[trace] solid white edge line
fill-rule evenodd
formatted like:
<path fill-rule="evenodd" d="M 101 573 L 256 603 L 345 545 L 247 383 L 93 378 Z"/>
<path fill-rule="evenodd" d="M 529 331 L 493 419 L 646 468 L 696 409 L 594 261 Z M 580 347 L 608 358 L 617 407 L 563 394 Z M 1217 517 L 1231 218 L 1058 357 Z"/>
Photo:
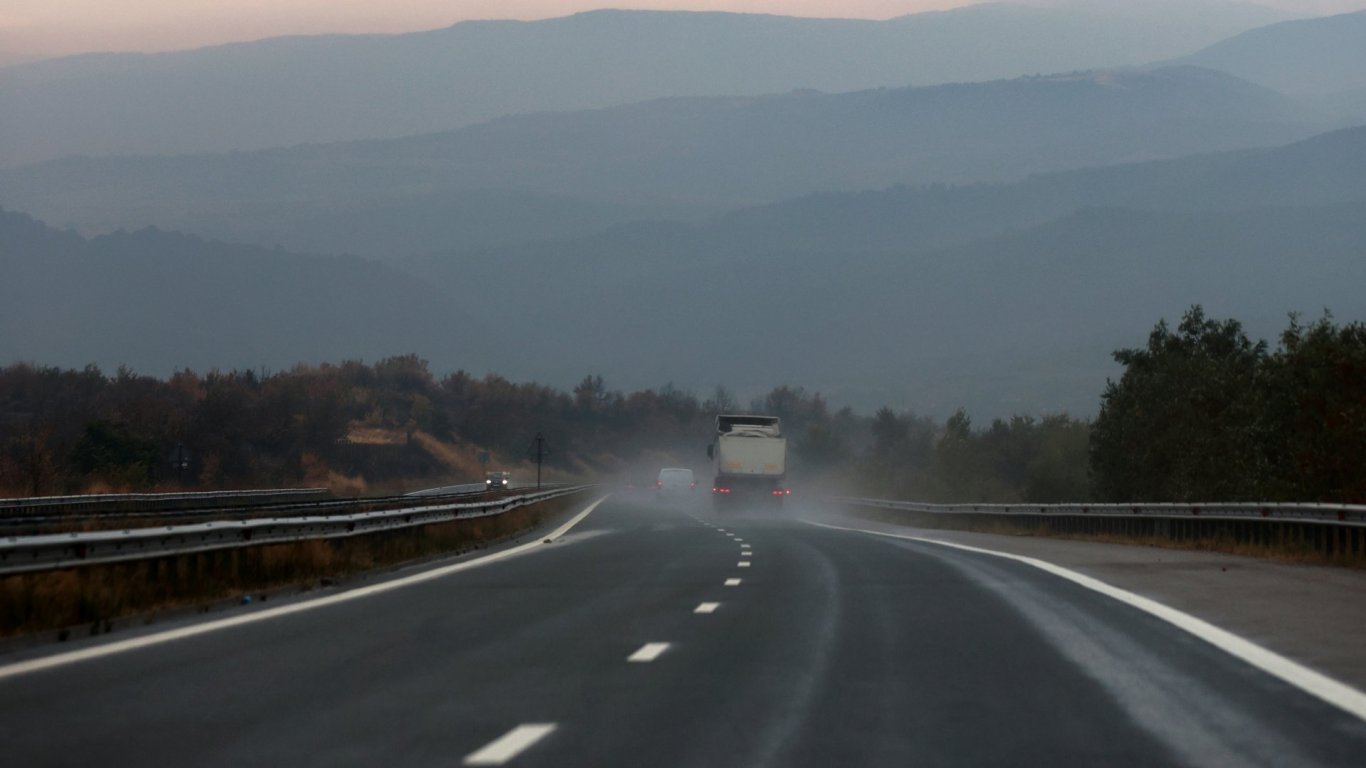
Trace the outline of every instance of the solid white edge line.
<path fill-rule="evenodd" d="M 503 765 L 557 729 L 556 723 L 528 723 L 517 726 L 502 736 L 473 753 L 464 758 L 463 764 L 476 766 L 491 765 Z"/>
<path fill-rule="evenodd" d="M 916 536 L 804 521 L 819 527 L 920 542 L 1013 560 L 1039 569 L 1131 606 L 1162 620 L 1271 675 L 1317 698 L 1361 719 L 1366 721 L 1366 693 L 1309 668 L 1210 623 L 1158 602 L 1052 563 L 1030 557 Z"/>
<path fill-rule="evenodd" d="M 652 642 L 646 644 L 627 657 L 627 661 L 635 663 L 650 662 L 654 660 L 670 647 L 670 643 L 664 642 Z"/>
<path fill-rule="evenodd" d="M 725 580 L 724 585 L 728 587 L 739 586 L 743 581 L 739 578 L 729 578 Z"/>
<path fill-rule="evenodd" d="M 703 602 L 694 609 L 694 613 L 699 614 L 709 614 L 714 613 L 721 603 L 715 602 Z"/>
<path fill-rule="evenodd" d="M 305 601 L 242 615 L 215 620 L 97 646 L 14 663 L 0 667 L 0 680 L 24 674 L 148 647 L 212 632 L 280 617 L 366 597 L 438 578 L 530 552 L 544 546 L 544 541 L 560 538 L 597 508 L 608 497 L 602 496 L 550 534 L 530 542 L 474 559 L 436 568 L 399 578 Z"/>

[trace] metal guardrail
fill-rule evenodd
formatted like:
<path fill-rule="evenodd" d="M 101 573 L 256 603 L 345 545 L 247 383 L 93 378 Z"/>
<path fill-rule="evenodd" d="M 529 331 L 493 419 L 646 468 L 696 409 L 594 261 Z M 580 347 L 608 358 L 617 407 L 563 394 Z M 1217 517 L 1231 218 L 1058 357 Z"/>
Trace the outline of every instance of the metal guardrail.
<path fill-rule="evenodd" d="M 1340 564 L 1366 564 L 1366 505 L 1299 503 L 1252 503 L 1046 504 L 1042 505 L 972 504 L 947 505 L 845 497 L 833 501 L 868 511 L 886 510 L 895 522 L 930 528 L 947 528 L 984 532 L 1020 532 L 1050 536 L 1117 536 L 1128 539 L 1166 541 L 1203 548 L 1242 548 L 1283 553 L 1313 553 L 1329 562 Z"/>
<path fill-rule="evenodd" d="M 38 507 L 22 510 L 0 511 L 0 527 L 15 531 L 10 535 L 24 535 L 65 530 L 74 524 L 94 524 L 104 527 L 120 527 L 128 524 L 141 525 L 184 522 L 194 519 L 246 519 L 250 517 L 368 512 L 411 506 L 416 496 L 425 496 L 427 501 L 449 500 L 487 494 L 483 484 L 469 484 L 475 490 L 457 491 L 458 485 L 406 495 L 334 499 L 323 490 L 316 495 L 309 489 L 280 496 L 267 491 L 247 492 L 206 492 L 194 495 L 194 499 L 164 499 L 163 503 L 146 505 L 129 501 L 115 506 L 101 505 L 64 507 L 60 506 Z M 168 495 L 154 495 L 159 499 Z"/>
<path fill-rule="evenodd" d="M 1303 503 L 1232 503 L 1210 504 L 1193 503 L 1103 504 L 941 504 L 846 497 L 834 497 L 833 501 L 845 504 L 935 514 L 969 514 L 1032 517 L 1139 518 L 1153 519 L 1267 521 L 1320 524 L 1336 526 L 1366 527 L 1366 505 L 1354 505 Z"/>
<path fill-rule="evenodd" d="M 474 493 L 492 489 L 485 483 L 481 482 L 444 486 L 416 491 L 404 495 L 408 497 L 433 496 Z"/>
<path fill-rule="evenodd" d="M 496 515 L 521 506 L 586 490 L 592 486 L 582 485 L 476 502 L 455 502 L 415 497 L 408 500 L 409 505 L 398 509 L 339 514 L 231 520 L 124 530 L 21 536 L 0 539 L 0 575 L 183 555 L 206 551 L 317 539 L 342 538 L 460 519 Z"/>
<path fill-rule="evenodd" d="M 324 498 L 330 492 L 325 488 L 163 493 L 99 494 L 0 499 L 0 515 L 25 515 L 41 513 L 68 512 L 91 514 L 132 510 L 153 511 L 165 509 L 188 510 L 207 506 L 228 507 Z"/>

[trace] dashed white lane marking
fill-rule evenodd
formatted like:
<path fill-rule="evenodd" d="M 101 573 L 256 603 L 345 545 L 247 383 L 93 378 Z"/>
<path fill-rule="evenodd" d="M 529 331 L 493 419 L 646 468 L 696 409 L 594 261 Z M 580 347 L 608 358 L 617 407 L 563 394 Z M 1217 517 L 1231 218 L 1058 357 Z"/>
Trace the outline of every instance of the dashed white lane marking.
<path fill-rule="evenodd" d="M 810 522 L 821 527 L 920 542 L 1012 560 L 1034 567 L 1131 606 L 1168 623 L 1273 676 L 1361 719 L 1366 721 L 1366 693 L 1313 670 L 1210 623 L 1155 601 L 1058 565 L 1034 558 L 938 540 L 914 536 Z"/>
<path fill-rule="evenodd" d="M 694 613 L 699 614 L 709 614 L 714 613 L 721 603 L 715 602 L 703 602 L 694 609 Z"/>
<path fill-rule="evenodd" d="M 420 572 L 412 575 L 311 600 L 174 629 L 85 649 L 47 656 L 0 667 L 0 680 L 27 673 L 130 651 L 229 628 L 302 612 L 378 594 L 541 549 L 545 540 L 554 540 L 561 537 L 595 510 L 608 497 L 604 496 L 595 501 L 546 537 L 478 558 Z"/>
<path fill-rule="evenodd" d="M 737 567 L 743 568 L 747 568 L 751 566 L 750 561 L 745 560 L 737 562 Z"/>
<path fill-rule="evenodd" d="M 742 542 L 745 540 L 742 538 L 738 538 L 739 537 L 735 538 L 736 543 L 737 542 Z"/>
<path fill-rule="evenodd" d="M 465 757 L 463 761 L 464 765 L 476 766 L 503 765 L 557 729 L 555 723 L 529 723 L 520 725 L 477 751 Z"/>
<path fill-rule="evenodd" d="M 655 642 L 651 643 L 647 643 L 628 657 L 626 661 L 638 663 L 649 662 L 654 660 L 670 647 L 670 643 L 664 642 Z"/>
<path fill-rule="evenodd" d="M 729 578 L 725 580 L 724 585 L 728 587 L 739 586 L 743 581 L 739 578 Z"/>

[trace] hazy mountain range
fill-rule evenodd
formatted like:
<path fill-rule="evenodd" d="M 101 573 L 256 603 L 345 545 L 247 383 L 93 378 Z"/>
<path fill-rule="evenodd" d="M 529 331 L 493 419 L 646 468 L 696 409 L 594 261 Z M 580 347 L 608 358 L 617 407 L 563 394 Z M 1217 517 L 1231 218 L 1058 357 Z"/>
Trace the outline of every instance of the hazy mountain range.
<path fill-rule="evenodd" d="M 440 351 L 443 361 L 462 360 L 473 366 L 486 365 L 495 346 L 485 329 L 444 294 L 403 273 L 358 258 L 291 255 L 151 229 L 88 239 L 54 230 L 22 214 L 0 212 L 0 359 L 79 367 L 95 361 L 110 371 L 123 364 L 142 372 L 168 374 L 175 369 L 288 368 L 296 362 L 364 358 L 372 360 L 409 348 Z"/>
<path fill-rule="evenodd" d="M 571 240 L 438 254 L 392 266 L 354 258 L 302 256 L 152 231 L 88 239 L 51 230 L 15 213 L 2 218 L 0 329 L 4 358 L 80 365 L 93 361 L 160 373 L 181 365 L 286 367 L 294 362 L 417 351 L 441 370 L 464 368 L 569 385 L 588 373 L 603 373 L 614 386 L 657 386 L 667 382 L 704 392 L 719 382 L 750 394 L 786 381 L 866 408 L 886 403 L 942 414 L 964 404 L 981 416 L 1058 409 L 1092 412 L 1116 347 L 1140 345 L 1154 322 L 1199 301 L 1213 314 L 1247 319 L 1254 333 L 1274 334 L 1292 309 L 1313 315 L 1326 306 L 1343 318 L 1366 317 L 1366 171 L 1366 129 L 1355 128 L 1283 147 L 1040 176 L 1016 184 L 821 195 L 733 214 L 704 224 L 638 223 Z"/>
<path fill-rule="evenodd" d="M 1080 73 L 981 83 L 827 94 L 811 91 L 766 96 L 665 99 L 606 109 L 509 117 L 448 132 L 408 138 L 302 146 L 253 152 L 173 156 L 79 157 L 0 171 L 0 205 L 88 232 L 153 225 L 262 245 L 309 251 L 389 255 L 577 236 L 617 223 L 648 218 L 686 219 L 817 192 L 875 189 L 897 184 L 1001 182 L 1049 171 L 1283 143 L 1324 130 L 1333 120 L 1316 116 L 1281 94 L 1211 70 L 1177 66 L 1150 71 Z"/>
<path fill-rule="evenodd" d="M 993 80 L 1033 74 L 1138 64 L 1184 55 L 1236 33 L 1284 19 L 1286 15 L 1250 3 L 1182 1 L 1141 3 L 1079 2 L 1051 8 L 989 4 L 876 22 L 715 13 L 599 11 L 536 22 L 472 21 L 430 32 L 396 35 L 290 37 L 161 54 L 91 54 L 0 68 L 0 167 L 77 154 L 161 154 L 256 149 L 310 142 L 393 137 L 446 130 L 510 114 L 589 109 L 665 97 L 769 94 L 805 88 L 836 92 L 882 87 Z"/>
<path fill-rule="evenodd" d="M 518 348 L 540 342 L 533 375 L 567 382 L 579 368 L 628 373 L 641 386 L 668 381 L 705 388 L 709 378 L 753 391 L 777 381 L 797 381 L 866 407 L 890 401 L 943 413 L 964 404 L 983 414 L 1057 407 L 1085 413 L 1094 407 L 1115 348 L 1140 344 L 1157 317 L 1175 318 L 1192 302 L 1248 321 L 1256 333 L 1276 334 L 1291 310 L 1313 314 L 1330 307 L 1341 319 L 1366 317 L 1366 299 L 1357 288 L 1366 280 L 1366 129 L 1352 129 L 1277 148 L 1051 175 L 998 187 L 910 189 L 820 196 L 742 212 L 707 225 L 637 224 L 580 240 L 431 256 L 408 265 L 429 284 L 446 286 L 464 306 L 502 330 L 519 329 Z M 495 280 L 518 286 L 514 298 L 481 290 Z M 561 350 L 573 350 L 566 367 L 552 362 Z"/>
<path fill-rule="evenodd" d="M 970 241 L 1049 221 L 1090 206 L 1155 211 L 1226 211 L 1266 208 L 1312 207 L 1366 199 L 1366 126 L 1317 136 L 1291 145 L 1037 175 L 1018 183 L 962 186 L 894 187 L 885 190 L 819 194 L 732 212 L 707 229 L 715 234 L 713 248 L 762 249 L 890 249 L 934 247 Z"/>
<path fill-rule="evenodd" d="M 714 14 L 603 12 L 544 22 L 468 24 L 421 35 L 285 39 L 148 57 L 80 57 L 0 70 L 0 142 L 30 158 L 87 153 L 0 169 L 0 360 L 169 372 L 179 367 L 257 367 L 417 352 L 441 371 L 462 368 L 567 386 L 594 372 L 616 387 L 675 385 L 701 392 L 723 383 L 745 397 L 788 382 L 866 409 L 886 404 L 943 415 L 962 404 L 981 417 L 1060 409 L 1092 413 L 1117 347 L 1140 345 L 1154 322 L 1198 302 L 1266 337 L 1284 327 L 1286 312 L 1331 309 L 1342 322 L 1366 317 L 1366 127 L 1366 14 L 1253 27 L 1267 12 L 1236 5 L 1087 3 L 1046 10 L 995 5 L 881 22 L 818 21 Z M 1030 71 L 1070 70 L 1044 54 L 1106 67 L 1034 76 Z"/>
<path fill-rule="evenodd" d="M 1178 60 L 1179 63 L 1217 69 L 1288 94 L 1322 95 L 1366 89 L 1366 10 L 1355 13 L 1322 18 L 1288 21 L 1250 30 Z"/>

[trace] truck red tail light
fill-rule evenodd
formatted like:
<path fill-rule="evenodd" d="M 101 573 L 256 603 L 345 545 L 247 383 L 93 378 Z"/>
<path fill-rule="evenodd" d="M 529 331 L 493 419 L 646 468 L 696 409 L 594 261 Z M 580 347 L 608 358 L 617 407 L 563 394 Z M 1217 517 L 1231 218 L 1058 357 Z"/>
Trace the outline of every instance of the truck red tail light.
<path fill-rule="evenodd" d="M 790 495 L 791 491 L 787 489 L 774 489 L 771 493 L 776 496 Z"/>
<path fill-rule="evenodd" d="M 728 488 L 722 487 L 713 487 L 712 492 L 722 494 L 728 494 L 732 491 Z"/>

